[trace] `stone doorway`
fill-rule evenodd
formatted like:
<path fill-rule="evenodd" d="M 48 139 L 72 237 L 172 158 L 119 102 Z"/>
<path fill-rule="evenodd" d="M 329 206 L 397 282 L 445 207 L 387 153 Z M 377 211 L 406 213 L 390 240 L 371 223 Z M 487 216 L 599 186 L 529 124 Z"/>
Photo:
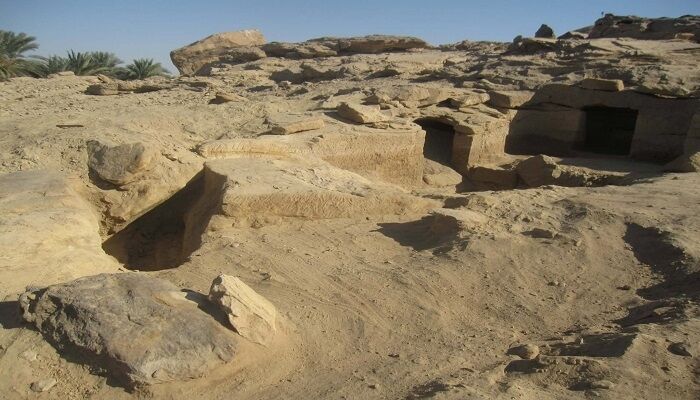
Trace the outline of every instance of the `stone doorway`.
<path fill-rule="evenodd" d="M 583 150 L 596 153 L 612 155 L 629 155 L 636 125 L 638 111 L 632 109 L 595 106 L 585 108 L 585 136 L 583 146 Z"/>
<path fill-rule="evenodd" d="M 423 154 L 425 158 L 432 160 L 448 167 L 452 167 L 452 160 L 453 144 L 455 132 L 452 126 L 432 119 L 419 119 L 414 122 L 421 126 L 426 133 Z"/>

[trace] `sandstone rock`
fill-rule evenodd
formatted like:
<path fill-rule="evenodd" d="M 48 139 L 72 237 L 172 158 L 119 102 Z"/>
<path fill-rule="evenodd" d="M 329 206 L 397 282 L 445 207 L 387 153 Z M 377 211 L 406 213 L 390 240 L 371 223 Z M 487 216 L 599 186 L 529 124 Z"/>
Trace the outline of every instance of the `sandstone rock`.
<path fill-rule="evenodd" d="M 457 96 L 450 99 L 450 104 L 458 109 L 470 107 L 479 104 L 485 103 L 489 101 L 490 97 L 488 93 L 470 92 L 472 93 L 466 93 L 460 96 Z"/>
<path fill-rule="evenodd" d="M 592 389 L 611 389 L 615 386 L 614 383 L 608 380 L 597 380 L 589 383 L 589 387 Z"/>
<path fill-rule="evenodd" d="M 469 168 L 468 172 L 466 176 L 473 185 L 475 190 L 508 190 L 513 189 L 517 186 L 518 176 L 516 171 L 512 169 L 507 169 L 494 166 L 477 166 Z"/>
<path fill-rule="evenodd" d="M 380 107 L 378 106 L 372 106 L 343 102 L 337 107 L 337 112 L 341 117 L 356 123 L 365 124 L 389 121 L 391 117 L 381 112 Z"/>
<path fill-rule="evenodd" d="M 258 47 L 248 46 L 243 47 L 238 47 L 232 48 L 223 53 L 219 58 L 218 62 L 230 64 L 235 64 L 248 62 L 258 60 L 266 57 L 266 53 Z"/>
<path fill-rule="evenodd" d="M 542 239 L 552 239 L 556 237 L 557 233 L 548 229 L 540 228 L 535 228 L 528 231 L 524 232 L 524 234 L 533 238 Z"/>
<path fill-rule="evenodd" d="M 607 14 L 602 18 L 598 19 L 595 23 L 588 37 L 591 38 L 618 38 L 623 37 L 647 40 L 662 40 L 675 39 L 678 33 L 688 33 L 694 35 L 696 41 L 700 36 L 700 17 L 691 15 L 682 16 L 677 18 L 657 18 L 653 19 L 634 16 L 618 16 L 611 14 Z"/>
<path fill-rule="evenodd" d="M 450 168 L 432 160 L 425 159 L 424 163 L 423 180 L 428 185 L 440 187 L 453 187 L 460 184 L 463 179 L 462 175 Z"/>
<path fill-rule="evenodd" d="M 536 187 L 551 184 L 562 174 L 553 158 L 541 155 L 531 157 L 526 160 L 520 162 L 516 168 L 519 178 L 523 180 L 528 187 Z"/>
<path fill-rule="evenodd" d="M 405 51 L 410 49 L 423 48 L 429 47 L 427 43 L 421 39 L 415 37 L 403 36 L 379 35 L 368 35 L 370 36 L 343 38 L 323 38 L 310 40 L 309 42 L 317 41 L 325 45 L 330 48 L 337 48 L 339 53 L 346 54 L 373 54 L 387 52 Z"/>
<path fill-rule="evenodd" d="M 507 354 L 515 355 L 523 359 L 529 360 L 535 358 L 539 355 L 540 351 L 539 346 L 532 344 L 525 344 L 512 347 L 508 350 Z"/>
<path fill-rule="evenodd" d="M 276 329 L 277 312 L 273 304 L 257 293 L 235 276 L 219 275 L 212 283 L 209 294 L 209 299 L 220 306 L 227 315 L 230 323 L 240 335 L 256 343 L 266 345 L 273 339 Z"/>
<path fill-rule="evenodd" d="M 102 242 L 99 232 L 99 224 L 91 205 L 82 198 L 67 178 L 56 172 L 41 170 L 33 170 L 0 175 L 0 255 L 0 297 L 21 292 L 29 285 L 48 285 L 105 272 L 116 272 L 120 265 L 102 250 Z"/>
<path fill-rule="evenodd" d="M 108 95 L 115 95 L 119 94 L 119 89 L 117 83 L 103 83 L 99 84 L 89 85 L 85 93 L 92 95 L 101 95 L 99 96 Z"/>
<path fill-rule="evenodd" d="M 573 31 L 569 31 L 559 36 L 558 39 L 562 40 L 579 39 L 585 39 L 587 38 L 587 34 L 582 32 Z"/>
<path fill-rule="evenodd" d="M 557 164 L 553 158 L 542 155 L 538 155 L 529 158 L 519 163 L 516 168 L 517 173 L 520 179 L 529 187 L 537 187 L 553 183 L 561 174 Z"/>
<path fill-rule="evenodd" d="M 336 56 L 338 52 L 324 45 L 316 43 L 288 43 L 272 42 L 261 46 L 262 50 L 266 53 L 268 57 L 281 57 L 293 59 L 307 59 Z"/>
<path fill-rule="evenodd" d="M 134 181 L 138 179 L 141 173 L 149 169 L 156 157 L 156 152 L 150 147 L 141 142 L 118 145 L 109 143 L 105 143 L 95 140 L 89 140 L 87 143 L 88 159 L 88 166 L 93 171 L 101 178 L 116 185 L 123 185 Z"/>
<path fill-rule="evenodd" d="M 700 152 L 689 154 L 684 154 L 680 156 L 668 163 L 664 166 L 664 170 L 668 172 L 700 172 Z"/>
<path fill-rule="evenodd" d="M 616 92 L 624 90 L 624 84 L 622 80 L 616 79 L 605 79 L 591 78 L 587 78 L 581 81 L 580 86 L 585 89 L 595 90 L 610 91 Z"/>
<path fill-rule="evenodd" d="M 509 46 L 507 50 L 508 53 L 524 54 L 527 55 L 555 51 L 559 48 L 557 40 L 549 38 L 524 38 L 518 35 Z"/>
<path fill-rule="evenodd" d="M 209 101 L 209 104 L 221 104 L 229 102 L 237 102 L 244 101 L 247 99 L 237 94 L 231 93 L 219 92 L 215 94 L 215 98 Z"/>
<path fill-rule="evenodd" d="M 556 36 L 552 28 L 545 24 L 542 24 L 538 30 L 536 31 L 535 36 L 537 38 L 556 38 Z"/>
<path fill-rule="evenodd" d="M 386 104 L 393 101 L 398 102 L 407 107 L 422 107 L 439 103 L 449 98 L 448 92 L 440 88 L 411 85 L 409 86 L 394 86 L 386 88 L 379 88 L 365 100 L 367 104 Z"/>
<path fill-rule="evenodd" d="M 319 118 L 307 118 L 305 119 L 300 119 L 295 121 L 279 122 L 274 124 L 270 130 L 271 133 L 274 134 L 284 135 L 307 131 L 312 130 L 322 129 L 325 124 L 323 119 Z"/>
<path fill-rule="evenodd" d="M 232 359 L 237 345 L 236 338 L 208 314 L 201 310 L 196 302 L 186 299 L 186 294 L 170 282 L 137 273 L 95 275 L 39 290 L 26 292 L 20 299 L 24 319 L 35 325 L 42 334 L 63 353 L 73 354 L 78 353 L 86 362 L 104 369 L 109 374 L 127 387 L 200 377 L 208 370 Z"/>
<path fill-rule="evenodd" d="M 489 104 L 495 107 L 512 109 L 521 107 L 521 106 L 529 101 L 533 96 L 535 92 L 527 91 L 488 91 L 489 99 L 488 104 Z"/>
<path fill-rule="evenodd" d="M 211 63 L 220 61 L 225 58 L 232 49 L 240 47 L 253 46 L 258 46 L 265 43 L 265 39 L 261 32 L 254 30 L 241 30 L 243 31 L 225 32 L 212 35 L 191 44 L 175 50 L 170 53 L 171 59 L 182 75 L 183 74 L 188 75 L 197 74 L 201 68 Z"/>
<path fill-rule="evenodd" d="M 312 220 L 354 217 L 361 215 L 393 215 L 411 212 L 422 212 L 435 207 L 435 201 L 414 197 L 395 186 L 376 181 L 371 181 L 353 172 L 335 167 L 319 160 L 309 153 L 298 158 L 284 158 L 271 154 L 251 154 L 207 162 L 204 169 L 205 193 L 188 214 L 199 217 L 186 218 L 187 235 L 198 235 L 191 240 L 195 243 L 203 229 L 199 224 L 208 220 L 201 216 L 213 213 L 227 219 L 229 226 L 258 227 L 280 223 L 290 220 Z M 341 164 L 350 162 L 342 159 L 334 160 L 329 158 L 331 162 Z M 269 136 L 277 142 L 281 138 Z M 219 205 L 213 208 L 212 201 Z"/>
<path fill-rule="evenodd" d="M 30 388 L 32 391 L 37 392 L 46 392 L 53 388 L 57 383 L 56 379 L 50 378 L 46 379 L 45 379 L 37 381 L 31 383 Z"/>

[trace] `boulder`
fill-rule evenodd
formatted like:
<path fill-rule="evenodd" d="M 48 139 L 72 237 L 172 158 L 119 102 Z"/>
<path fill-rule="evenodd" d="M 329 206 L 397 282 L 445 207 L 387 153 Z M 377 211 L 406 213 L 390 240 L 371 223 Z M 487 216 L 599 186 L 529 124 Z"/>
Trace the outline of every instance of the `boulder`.
<path fill-rule="evenodd" d="M 429 159 L 424 159 L 423 181 L 430 186 L 445 187 L 454 187 L 462 182 L 463 176 L 451 168 Z"/>
<path fill-rule="evenodd" d="M 553 39 L 557 37 L 556 36 L 552 28 L 545 24 L 542 24 L 538 30 L 536 31 L 535 36 L 537 38 L 549 38 Z"/>
<path fill-rule="evenodd" d="M 365 105 L 343 102 L 337 107 L 338 114 L 343 118 L 359 124 L 365 124 L 389 121 L 391 117 L 381 112 L 380 107 L 378 106 Z"/>
<path fill-rule="evenodd" d="M 197 74 L 201 69 L 209 64 L 221 61 L 234 48 L 264 45 L 265 41 L 263 34 L 257 30 L 241 30 L 214 34 L 191 44 L 172 51 L 170 56 L 173 63 L 182 75 L 190 75 Z"/>
<path fill-rule="evenodd" d="M 511 53 L 529 55 L 540 53 L 556 51 L 560 49 L 559 43 L 556 39 L 546 38 L 524 38 L 521 36 L 517 36 L 509 46 L 506 52 Z"/>
<path fill-rule="evenodd" d="M 512 169 L 506 169 L 496 166 L 477 166 L 469 168 L 466 176 L 469 181 L 474 187 L 475 190 L 509 190 L 513 189 L 517 186 L 518 176 L 516 171 Z"/>
<path fill-rule="evenodd" d="M 219 305 L 226 314 L 229 321 L 238 334 L 256 343 L 266 345 L 274 336 L 276 328 L 277 311 L 273 304 L 257 293 L 237 277 L 222 274 L 215 278 L 211 286 L 209 294 L 209 301 Z"/>
<path fill-rule="evenodd" d="M 140 142 L 117 145 L 113 144 L 90 139 L 87 143 L 88 161 L 88 167 L 102 179 L 111 183 L 121 186 L 139 179 L 142 173 L 146 171 L 152 166 L 156 156 L 156 152 L 150 147 Z"/>
<path fill-rule="evenodd" d="M 489 101 L 487 103 L 495 107 L 513 109 L 520 107 L 529 101 L 533 96 L 535 92 L 527 91 L 488 91 Z"/>
<path fill-rule="evenodd" d="M 237 337 L 201 309 L 199 304 L 186 298 L 186 294 L 170 282 L 139 273 L 121 273 L 117 274 L 101 274 L 38 290 L 27 291 L 19 298 L 24 319 L 35 326 L 62 353 L 104 370 L 124 386 L 129 387 L 200 377 L 210 369 L 232 360 L 237 346 Z"/>
<path fill-rule="evenodd" d="M 624 84 L 622 80 L 616 79 L 606 79 L 590 78 L 586 78 L 581 81 L 580 86 L 585 89 L 593 90 L 610 91 L 615 92 L 624 90 Z"/>
<path fill-rule="evenodd" d="M 522 161 L 517 165 L 516 170 L 519 178 L 529 187 L 537 187 L 545 185 L 554 184 L 561 175 L 561 171 L 557 163 L 553 158 L 543 155 L 537 155 Z"/>
<path fill-rule="evenodd" d="M 512 347 L 508 350 L 507 354 L 519 356 L 522 359 L 528 360 L 536 358 L 539 354 L 540 350 L 538 346 L 533 344 L 522 344 L 524 345 L 519 345 Z"/>

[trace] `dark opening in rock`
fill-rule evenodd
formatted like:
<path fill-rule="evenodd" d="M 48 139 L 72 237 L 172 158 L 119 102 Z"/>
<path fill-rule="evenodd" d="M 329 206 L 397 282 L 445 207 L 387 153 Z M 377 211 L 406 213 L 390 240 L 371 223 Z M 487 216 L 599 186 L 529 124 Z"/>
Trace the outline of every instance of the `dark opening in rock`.
<path fill-rule="evenodd" d="M 162 203 L 135 220 L 104 242 L 102 246 L 107 253 L 113 256 L 127 268 L 134 270 L 151 271 L 174 268 L 182 264 L 189 255 L 185 250 L 184 242 L 185 226 L 185 215 L 201 194 L 204 186 L 203 174 L 199 173 L 186 186 Z"/>
<path fill-rule="evenodd" d="M 604 154 L 619 155 L 629 155 L 637 119 L 638 111 L 625 108 L 597 107 L 589 107 L 584 109 L 586 116 L 585 140 L 582 148 L 587 151 Z"/>
<path fill-rule="evenodd" d="M 414 122 L 421 126 L 426 133 L 423 153 L 425 158 L 435 161 L 446 166 L 451 166 L 452 162 L 452 154 L 454 134 L 454 129 L 450 125 L 430 119 L 419 119 Z"/>

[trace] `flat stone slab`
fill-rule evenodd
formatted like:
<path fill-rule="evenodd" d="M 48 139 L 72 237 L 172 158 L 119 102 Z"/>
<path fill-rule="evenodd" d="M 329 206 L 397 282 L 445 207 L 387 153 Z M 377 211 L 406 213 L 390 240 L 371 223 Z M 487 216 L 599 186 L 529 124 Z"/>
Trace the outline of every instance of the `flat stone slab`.
<path fill-rule="evenodd" d="M 286 218 L 315 219 L 364 217 L 368 215 L 390 215 L 424 212 L 434 207 L 434 201 L 416 197 L 395 186 L 369 180 L 355 173 L 335 167 L 320 161 L 285 158 L 252 157 L 215 160 L 205 163 L 205 193 L 193 212 L 205 214 L 213 209 L 239 226 L 255 226 L 275 223 Z M 214 199 L 217 205 L 212 207 Z"/>
<path fill-rule="evenodd" d="M 26 291 L 20 298 L 24 319 L 34 325 L 62 353 L 101 369 L 126 387 L 196 378 L 203 375 L 210 369 L 232 360 L 237 346 L 236 335 L 199 308 L 197 303 L 187 299 L 184 292 L 170 282 L 139 273 L 119 273 L 91 276 L 37 290 Z"/>

